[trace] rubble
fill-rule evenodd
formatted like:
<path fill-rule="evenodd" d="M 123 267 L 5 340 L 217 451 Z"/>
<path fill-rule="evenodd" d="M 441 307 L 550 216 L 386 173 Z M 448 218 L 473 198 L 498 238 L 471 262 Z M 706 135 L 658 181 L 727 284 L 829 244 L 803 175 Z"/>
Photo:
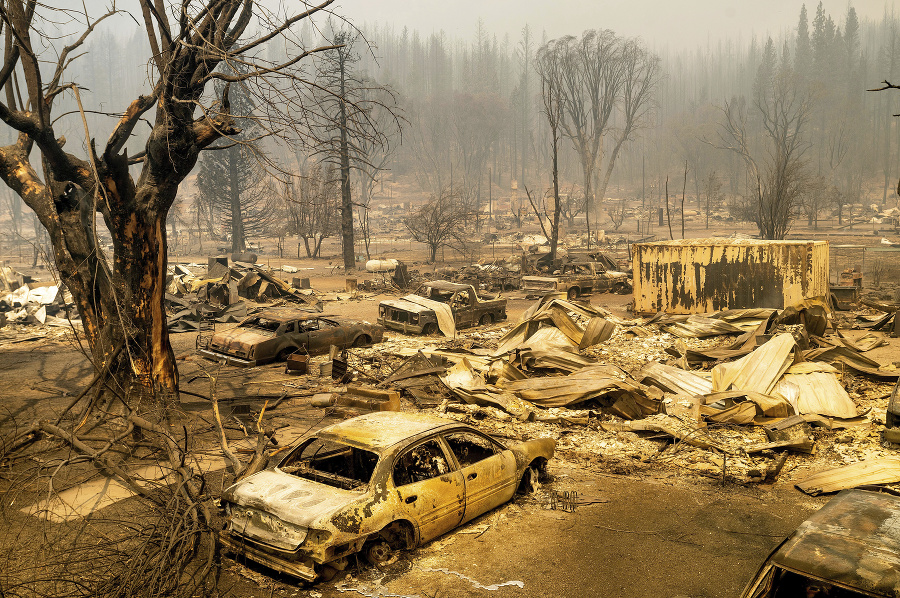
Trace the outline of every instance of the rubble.
<path fill-rule="evenodd" d="M 834 331 L 834 317 L 822 300 L 808 300 L 784 310 L 766 309 L 728 310 L 715 313 L 625 320 L 585 303 L 545 297 L 528 309 L 518 323 L 459 333 L 456 339 L 387 338 L 381 356 L 395 360 L 391 368 L 376 375 L 380 387 L 395 389 L 419 407 L 478 425 L 490 433 L 518 439 L 550 436 L 558 441 L 559 454 L 576 462 L 599 464 L 611 472 L 671 468 L 714 479 L 742 483 L 808 475 L 802 462 L 785 467 L 788 456 L 813 463 L 848 464 L 859 460 L 883 458 L 887 454 L 876 426 L 886 399 L 884 380 L 897 381 L 900 370 L 862 355 L 885 342 L 877 332 L 853 341 Z"/>
<path fill-rule="evenodd" d="M 228 306 L 245 299 L 256 302 L 267 302 L 280 299 L 298 303 L 317 308 L 319 303 L 315 296 L 294 288 L 265 269 L 252 263 L 234 262 L 229 266 L 220 259 L 211 258 L 205 277 L 196 276 L 186 266 L 176 265 L 171 267 L 167 281 L 167 294 L 177 298 L 187 298 L 222 306 Z"/>
<path fill-rule="evenodd" d="M 814 495 L 836 492 L 847 489 L 870 485 L 887 484 L 900 482 L 900 459 L 894 458 L 886 458 L 862 461 L 841 467 L 819 472 L 797 483 L 796 487 L 807 494 Z"/>

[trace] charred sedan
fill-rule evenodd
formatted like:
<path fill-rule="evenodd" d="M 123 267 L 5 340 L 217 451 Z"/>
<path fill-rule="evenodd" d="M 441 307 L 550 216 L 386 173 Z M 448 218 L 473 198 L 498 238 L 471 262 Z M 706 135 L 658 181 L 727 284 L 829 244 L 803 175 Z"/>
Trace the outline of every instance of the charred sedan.
<path fill-rule="evenodd" d="M 207 348 L 199 351 L 202 356 L 217 361 L 224 361 L 229 365 L 253 366 L 284 359 L 289 355 L 299 351 L 318 353 L 327 351 L 332 344 L 339 347 L 364 346 L 382 341 L 384 329 L 380 325 L 340 317 L 319 315 L 292 309 L 269 309 L 247 318 L 236 327 L 214 334 Z"/>
<path fill-rule="evenodd" d="M 227 488 L 221 498 L 227 521 L 220 538 L 230 552 L 310 582 L 346 567 L 348 554 L 360 553 L 373 564 L 387 560 L 395 550 L 414 548 L 510 500 L 518 488 L 529 488 L 536 478 L 546 474 L 547 460 L 554 456 L 555 440 L 538 439 L 507 446 L 465 424 L 435 417 L 395 412 L 378 412 L 353 418 L 323 429 L 292 450 L 276 468 L 257 473 Z"/>

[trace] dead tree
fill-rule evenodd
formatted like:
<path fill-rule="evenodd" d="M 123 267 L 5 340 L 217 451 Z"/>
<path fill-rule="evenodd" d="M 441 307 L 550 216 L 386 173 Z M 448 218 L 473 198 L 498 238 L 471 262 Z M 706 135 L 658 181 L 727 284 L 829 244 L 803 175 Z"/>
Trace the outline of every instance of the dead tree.
<path fill-rule="evenodd" d="M 736 153 L 742 158 L 754 187 L 750 191 L 753 198 L 752 220 L 757 225 L 761 239 L 783 239 L 790 227 L 810 179 L 804 155 L 809 146 L 804 135 L 812 105 L 812 96 L 795 74 L 786 57 L 777 65 L 771 39 L 769 41 L 755 81 L 751 115 L 745 100 L 738 98 L 726 103 L 723 109 L 724 120 L 720 133 L 720 146 Z M 753 126 L 753 119 L 759 126 Z"/>
<path fill-rule="evenodd" d="M 63 96 L 71 96 L 80 105 L 80 85 L 65 79 L 67 66 L 81 55 L 83 45 L 98 24 L 116 14 L 113 10 L 96 19 L 82 14 L 83 33 L 67 46 L 43 49 L 49 38 L 35 42 L 38 22 L 54 22 L 62 10 L 33 0 L 11 0 L 0 8 L 0 22 L 5 39 L 0 85 L 6 93 L 0 104 L 0 120 L 19 135 L 16 142 L 0 149 L 0 178 L 33 209 L 50 236 L 55 264 L 80 313 L 91 358 L 98 369 L 104 366 L 115 348 L 124 344 L 124 349 L 109 371 L 127 388 L 140 389 L 144 394 L 169 395 L 177 391 L 178 375 L 163 306 L 167 258 L 165 221 L 180 184 L 193 168 L 200 152 L 222 137 L 239 133 L 230 114 L 228 83 L 246 83 L 262 95 L 279 96 L 279 105 L 268 105 L 269 130 L 292 126 L 308 110 L 291 92 L 307 81 L 300 69 L 306 57 L 327 47 L 305 47 L 291 31 L 300 22 L 327 7 L 334 0 L 326 0 L 301 12 L 278 16 L 251 0 L 218 0 L 168 5 L 162 0 L 138 0 L 152 55 L 150 66 L 152 86 L 117 114 L 118 121 L 105 145 L 99 146 L 87 131 L 84 140 L 70 145 L 55 132 L 54 104 Z M 112 237 L 113 254 L 108 261 L 95 235 L 95 215 L 100 214 Z M 257 58 L 273 39 L 293 48 L 283 61 L 269 61 Z M 229 61 L 246 66 L 246 74 L 225 74 L 216 68 Z M 221 97 L 210 102 L 212 83 L 217 80 L 226 83 Z M 141 122 L 151 125 L 148 137 L 138 136 L 136 129 Z M 84 156 L 66 150 L 83 144 L 91 150 Z M 133 177 L 128 167 L 140 164 L 140 175 Z M 143 143 L 143 149 L 128 148 L 136 142 Z M 40 162 L 42 175 L 31 165 Z"/>
<path fill-rule="evenodd" d="M 434 196 L 425 204 L 418 209 L 408 218 L 404 220 L 404 224 L 412 236 L 414 240 L 426 244 L 430 250 L 430 263 L 435 263 L 437 250 L 442 247 L 464 247 L 466 241 L 470 236 L 466 230 L 468 224 L 475 214 L 474 209 L 458 195 L 453 195 L 449 190 L 445 190 L 439 196 Z"/>
<path fill-rule="evenodd" d="M 562 207 L 559 189 L 559 131 L 561 112 L 559 89 L 553 83 L 559 80 L 560 74 L 559 54 L 542 48 L 535 61 L 535 66 L 541 82 L 542 113 L 546 116 L 551 135 L 551 161 L 554 207 L 551 221 L 550 242 L 550 261 L 555 262 L 559 238 L 559 224 Z M 540 221 L 541 215 L 536 213 Z M 528 193 L 529 202 L 532 198 Z"/>
<path fill-rule="evenodd" d="M 586 204 L 586 219 L 590 243 L 590 215 L 593 205 L 594 180 L 602 165 L 606 164 L 603 180 L 599 184 L 600 200 L 604 194 L 621 148 L 644 123 L 652 105 L 652 95 L 659 77 L 659 59 L 643 47 L 638 41 L 621 38 L 609 30 L 587 30 L 580 39 L 570 36 L 551 41 L 541 48 L 542 53 L 555 55 L 559 67 L 550 83 L 558 89 L 560 101 L 560 126 L 566 137 L 570 139 L 581 163 Z M 612 151 L 604 155 L 606 138 L 612 138 Z"/>
<path fill-rule="evenodd" d="M 298 173 L 281 185 L 280 192 L 287 220 L 286 232 L 296 234 L 303 241 L 307 257 L 316 258 L 321 257 L 322 242 L 340 231 L 338 217 L 340 205 L 340 186 L 335 166 L 307 161 L 301 165 Z"/>
<path fill-rule="evenodd" d="M 342 30 L 332 33 L 333 47 L 318 57 L 315 100 L 322 108 L 318 118 L 311 121 L 321 141 L 315 155 L 338 167 L 340 175 L 341 200 L 340 211 L 344 269 L 349 270 L 355 269 L 355 248 L 351 170 L 364 164 L 371 169 L 374 165 L 367 156 L 374 155 L 376 149 L 388 145 L 392 132 L 399 129 L 400 121 L 395 112 L 395 98 L 389 88 L 380 86 L 365 78 L 355 68 L 360 59 L 357 48 L 362 42 L 360 34 Z M 378 120 L 373 114 L 377 110 L 382 115 Z"/>

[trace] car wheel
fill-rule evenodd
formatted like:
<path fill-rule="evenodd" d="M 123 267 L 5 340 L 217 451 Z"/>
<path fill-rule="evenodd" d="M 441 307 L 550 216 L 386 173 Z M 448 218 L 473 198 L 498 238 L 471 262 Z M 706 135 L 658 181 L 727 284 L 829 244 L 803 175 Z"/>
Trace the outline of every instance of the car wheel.
<path fill-rule="evenodd" d="M 437 323 L 431 322 L 425 325 L 423 329 L 423 334 L 428 335 L 434 335 L 437 331 Z"/>
<path fill-rule="evenodd" d="M 279 361 L 286 361 L 289 356 L 297 352 L 299 348 L 293 347 L 287 347 L 278 352 L 277 359 Z"/>
<path fill-rule="evenodd" d="M 530 494 L 537 491 L 540 487 L 541 483 L 549 482 L 551 478 L 547 470 L 547 461 L 540 459 L 533 462 L 525 469 L 517 489 L 517 494 Z"/>
<path fill-rule="evenodd" d="M 579 298 L 579 290 L 577 287 L 573 287 L 568 290 L 567 297 L 570 301 L 573 301 Z"/>
<path fill-rule="evenodd" d="M 489 314 L 483 314 L 480 319 L 480 326 L 484 326 L 492 324 L 494 320 L 493 315 Z"/>
<path fill-rule="evenodd" d="M 377 566 L 387 562 L 394 556 L 394 551 L 386 541 L 382 540 L 380 540 L 367 544 L 364 548 L 364 558 L 372 565 Z"/>
<path fill-rule="evenodd" d="M 625 290 L 625 286 L 624 283 L 617 283 L 612 287 L 611 291 L 616 294 L 624 294 Z"/>
<path fill-rule="evenodd" d="M 353 347 L 364 347 L 371 344 L 371 339 L 367 335 L 363 334 L 355 339 L 353 343 Z"/>

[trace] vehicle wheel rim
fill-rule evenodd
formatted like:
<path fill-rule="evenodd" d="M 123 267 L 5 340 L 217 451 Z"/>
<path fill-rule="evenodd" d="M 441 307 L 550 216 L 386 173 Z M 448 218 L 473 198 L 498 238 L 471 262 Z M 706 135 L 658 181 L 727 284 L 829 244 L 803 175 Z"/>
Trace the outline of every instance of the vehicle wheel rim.
<path fill-rule="evenodd" d="M 390 559 L 393 553 L 393 551 L 387 543 L 383 541 L 369 547 L 366 554 L 367 559 L 373 564 L 383 563 Z"/>

